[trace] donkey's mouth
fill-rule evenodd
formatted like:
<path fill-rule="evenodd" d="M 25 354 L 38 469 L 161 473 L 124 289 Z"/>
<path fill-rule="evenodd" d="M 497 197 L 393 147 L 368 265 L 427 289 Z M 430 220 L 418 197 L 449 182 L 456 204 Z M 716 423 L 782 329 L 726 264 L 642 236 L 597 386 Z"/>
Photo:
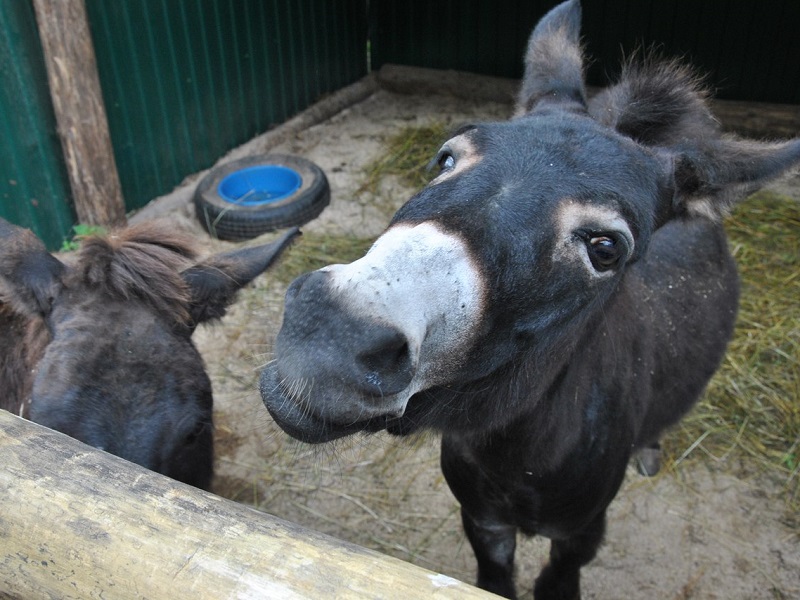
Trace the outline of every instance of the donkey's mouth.
<path fill-rule="evenodd" d="M 263 402 L 271 415 L 284 432 L 294 438 L 307 443 L 323 443 L 360 432 L 376 432 L 387 428 L 387 423 L 397 420 L 389 416 L 379 416 L 354 422 L 340 423 L 330 419 L 321 417 L 307 406 L 293 398 L 282 387 L 275 363 L 267 366 L 261 374 L 259 387 Z"/>

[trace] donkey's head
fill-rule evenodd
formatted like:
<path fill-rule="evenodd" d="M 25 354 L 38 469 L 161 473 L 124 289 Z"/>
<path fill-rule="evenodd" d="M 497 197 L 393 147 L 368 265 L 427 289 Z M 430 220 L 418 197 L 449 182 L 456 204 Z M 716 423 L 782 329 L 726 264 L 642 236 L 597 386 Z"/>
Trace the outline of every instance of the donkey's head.
<path fill-rule="evenodd" d="M 62 261 L 51 255 L 31 232 L 0 221 L 0 299 L 17 314 L 28 319 L 29 329 L 46 328 L 45 345 L 29 363 L 36 365 L 25 410 L 32 420 L 176 479 L 207 489 L 212 475 L 212 391 L 201 357 L 190 339 L 197 324 L 223 316 L 239 289 L 267 268 L 297 231 L 293 230 L 275 243 L 213 256 L 198 262 L 188 240 L 168 227 L 147 224 L 123 230 L 111 236 L 86 238 L 78 255 Z"/>
<path fill-rule="evenodd" d="M 397 212 L 390 225 L 364 258 L 347 265 L 334 265 L 299 277 L 287 290 L 284 322 L 277 339 L 276 360 L 261 376 L 261 394 L 270 412 L 287 432 L 305 441 L 320 442 L 358 431 L 384 429 L 402 434 L 420 427 L 488 427 L 512 416 L 516 407 L 498 403 L 487 407 L 480 392 L 508 378 L 518 364 L 534 365 L 525 386 L 547 385 L 579 339 L 577 332 L 615 292 L 630 265 L 645 255 L 653 232 L 671 219 L 718 219 L 730 204 L 800 160 L 800 142 L 772 145 L 747 143 L 721 137 L 691 74 L 675 65 L 629 68 L 621 82 L 589 104 L 584 87 L 579 39 L 580 4 L 574 0 L 558 6 L 541 21 L 530 38 L 516 118 L 508 122 L 467 125 L 443 145 L 434 160 L 442 172 Z"/>

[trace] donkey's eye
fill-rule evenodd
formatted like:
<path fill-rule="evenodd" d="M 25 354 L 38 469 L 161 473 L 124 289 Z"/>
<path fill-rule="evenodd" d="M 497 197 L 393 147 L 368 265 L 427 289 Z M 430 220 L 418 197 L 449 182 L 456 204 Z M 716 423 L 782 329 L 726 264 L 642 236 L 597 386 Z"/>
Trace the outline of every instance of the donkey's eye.
<path fill-rule="evenodd" d="M 452 154 L 447 151 L 442 151 L 437 158 L 437 163 L 441 171 L 447 171 L 453 169 L 455 166 L 455 159 Z"/>
<path fill-rule="evenodd" d="M 597 235 L 595 236 L 587 236 L 586 241 L 589 257 L 595 269 L 599 271 L 606 271 L 616 267 L 620 261 L 625 252 L 624 244 L 614 237 L 610 235 Z"/>

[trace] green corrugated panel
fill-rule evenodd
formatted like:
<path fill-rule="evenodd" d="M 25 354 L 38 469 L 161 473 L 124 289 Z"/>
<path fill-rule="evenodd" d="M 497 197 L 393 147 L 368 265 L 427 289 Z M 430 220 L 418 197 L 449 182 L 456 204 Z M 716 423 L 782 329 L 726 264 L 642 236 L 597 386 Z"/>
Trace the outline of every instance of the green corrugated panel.
<path fill-rule="evenodd" d="M 384 62 L 442 69 L 452 69 L 490 75 L 517 78 L 522 74 L 522 55 L 532 27 L 545 12 L 557 4 L 559 0 L 442 0 L 436 3 L 425 0 L 387 0 L 370 3 L 372 68 L 379 68 Z"/>
<path fill-rule="evenodd" d="M 593 85 L 604 84 L 617 69 L 622 56 L 641 46 L 656 45 L 666 56 L 683 56 L 703 72 L 720 98 L 794 104 L 800 103 L 800 0 L 787 0 L 583 0 L 583 38 L 593 59 L 587 77 Z M 384 0 L 370 3 L 371 59 L 373 69 L 389 63 L 458 70 L 515 78 L 520 77 L 527 38 L 536 21 L 559 0 L 439 0 Z"/>
<path fill-rule="evenodd" d="M 117 0 L 86 0 L 118 170 L 128 210 L 140 207 L 156 196 L 168 192 L 187 175 L 206 168 L 232 148 L 281 123 L 322 97 L 366 75 L 366 3 L 362 0 Z"/>
<path fill-rule="evenodd" d="M 771 0 L 767 3 L 751 0 L 599 0 L 584 1 L 585 32 L 589 52 L 600 59 L 590 69 L 589 78 L 599 83 L 616 70 L 622 52 L 630 53 L 635 47 L 655 45 L 663 55 L 683 57 L 708 77 L 707 81 L 713 86 L 716 97 L 737 100 L 800 104 L 800 6 L 799 0 Z"/>
<path fill-rule="evenodd" d="M 58 248 L 72 225 L 74 216 L 71 205 L 68 178 L 64 167 L 48 90 L 46 71 L 41 52 L 34 14 L 30 3 L 17 0 L 0 0 L 0 216 L 16 224 L 33 229 L 52 250 Z"/>

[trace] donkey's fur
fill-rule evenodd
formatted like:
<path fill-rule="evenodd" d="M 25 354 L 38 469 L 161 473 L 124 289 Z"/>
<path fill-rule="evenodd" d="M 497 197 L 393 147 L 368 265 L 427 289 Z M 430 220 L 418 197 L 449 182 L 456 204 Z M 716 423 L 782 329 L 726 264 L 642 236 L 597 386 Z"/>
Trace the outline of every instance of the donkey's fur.
<path fill-rule="evenodd" d="M 273 244 L 222 254 L 199 262 L 191 239 L 168 226 L 150 223 L 124 229 L 106 237 L 84 238 L 80 252 L 61 261 L 48 253 L 33 233 L 0 220 L 0 391 L 0 407 L 162 473 L 202 488 L 209 488 L 213 471 L 211 385 L 190 336 L 199 322 L 222 317 L 238 290 L 269 266 L 296 231 Z"/>
<path fill-rule="evenodd" d="M 511 598 L 516 532 L 551 537 L 550 561 L 535 582 L 536 598 L 579 598 L 579 568 L 593 558 L 603 536 L 606 509 L 620 487 L 630 458 L 638 450 L 656 448 L 660 435 L 693 406 L 719 364 L 733 330 L 738 298 L 738 279 L 720 219 L 733 203 L 800 161 L 800 140 L 778 144 L 748 142 L 723 136 L 706 105 L 706 95 L 691 72 L 673 62 L 629 64 L 619 83 L 586 102 L 579 41 L 580 4 L 573 0 L 551 10 L 532 33 L 515 120 L 466 126 L 444 144 L 436 158 L 442 173 L 402 207 L 365 257 L 348 265 L 333 265 L 298 278 L 287 291 L 284 321 L 276 343 L 276 361 L 261 374 L 261 393 L 268 410 L 288 433 L 307 442 L 322 442 L 360 431 L 387 430 L 400 436 L 428 427 L 442 432 L 442 470 L 462 509 L 463 524 L 478 561 L 478 585 Z"/>

